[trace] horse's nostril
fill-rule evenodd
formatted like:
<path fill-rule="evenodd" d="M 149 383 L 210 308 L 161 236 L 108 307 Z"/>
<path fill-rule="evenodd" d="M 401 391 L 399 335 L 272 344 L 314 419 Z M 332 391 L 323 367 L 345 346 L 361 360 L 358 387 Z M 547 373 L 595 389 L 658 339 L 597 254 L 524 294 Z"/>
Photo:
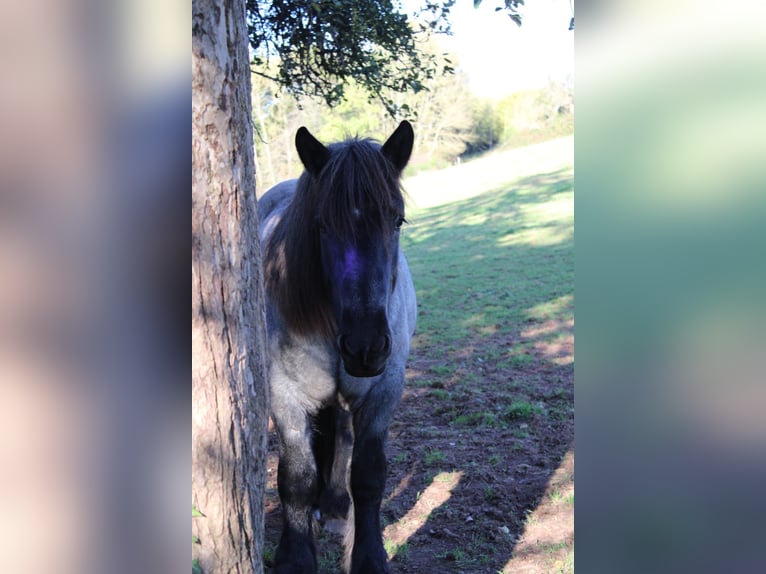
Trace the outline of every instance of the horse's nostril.
<path fill-rule="evenodd" d="M 377 338 L 375 345 L 373 347 L 373 351 L 380 354 L 388 354 L 391 349 L 391 338 L 387 334 Z"/>
<path fill-rule="evenodd" d="M 352 350 L 348 344 L 348 337 L 341 335 L 338 338 L 338 345 L 341 351 L 342 352 L 349 355 L 353 354 Z"/>

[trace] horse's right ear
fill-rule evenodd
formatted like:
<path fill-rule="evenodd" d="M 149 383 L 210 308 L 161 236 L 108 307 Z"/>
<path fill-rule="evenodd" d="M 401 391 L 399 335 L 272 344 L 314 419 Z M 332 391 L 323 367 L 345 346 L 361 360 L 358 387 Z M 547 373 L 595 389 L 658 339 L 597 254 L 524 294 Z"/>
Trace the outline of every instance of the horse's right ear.
<path fill-rule="evenodd" d="M 389 158 L 399 172 L 402 172 L 408 163 L 412 151 L 414 140 L 414 133 L 411 125 L 408 121 L 403 120 L 394 132 L 382 146 L 383 154 Z"/>
<path fill-rule="evenodd" d="M 300 127 L 296 133 L 295 139 L 295 143 L 298 154 L 306 170 L 314 176 L 318 176 L 321 171 L 329 159 L 329 150 L 320 142 L 304 127 Z"/>

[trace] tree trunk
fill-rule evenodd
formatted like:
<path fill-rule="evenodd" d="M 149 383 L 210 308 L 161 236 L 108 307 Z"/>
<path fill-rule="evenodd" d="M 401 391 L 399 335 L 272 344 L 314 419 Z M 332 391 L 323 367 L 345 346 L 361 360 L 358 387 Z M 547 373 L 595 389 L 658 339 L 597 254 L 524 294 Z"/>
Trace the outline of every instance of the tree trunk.
<path fill-rule="evenodd" d="M 203 515 L 193 518 L 193 556 L 204 573 L 262 573 L 267 409 L 265 350 L 265 317 L 256 206 L 249 63 L 244 4 L 241 0 L 193 0 L 192 59 L 192 396 L 192 505 Z"/>

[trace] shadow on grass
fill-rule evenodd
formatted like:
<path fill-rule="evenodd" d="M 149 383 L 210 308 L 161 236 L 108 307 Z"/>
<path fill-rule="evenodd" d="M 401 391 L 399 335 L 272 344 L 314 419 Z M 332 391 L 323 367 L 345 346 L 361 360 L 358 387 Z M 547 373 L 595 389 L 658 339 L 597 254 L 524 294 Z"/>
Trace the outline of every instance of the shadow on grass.
<path fill-rule="evenodd" d="M 392 572 L 496 572 L 508 564 L 532 514 L 546 497 L 553 474 L 574 443 L 573 335 L 574 281 L 573 226 L 573 185 L 571 168 L 516 181 L 480 196 L 408 214 L 412 224 L 403 232 L 403 243 L 418 292 L 419 320 L 408 369 L 406 390 L 390 433 L 388 482 L 382 512 Z M 337 539 L 323 534 L 319 539 L 320 573 L 337 572 L 342 549 Z M 277 546 L 280 522 L 276 492 L 269 492 L 267 508 L 267 548 Z M 272 453 L 271 474 L 276 476 L 276 459 Z M 562 545 L 572 545 L 571 537 L 562 536 Z"/>

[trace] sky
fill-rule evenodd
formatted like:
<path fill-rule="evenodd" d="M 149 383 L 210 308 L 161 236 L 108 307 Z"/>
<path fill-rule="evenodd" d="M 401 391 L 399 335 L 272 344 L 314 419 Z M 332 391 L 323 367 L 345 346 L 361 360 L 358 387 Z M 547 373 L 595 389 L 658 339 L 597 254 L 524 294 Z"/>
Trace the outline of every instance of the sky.
<path fill-rule="evenodd" d="M 503 11 L 495 12 L 495 7 L 503 5 L 502 0 L 484 0 L 478 9 L 473 9 L 473 0 L 456 0 L 451 19 L 454 36 L 445 39 L 445 47 L 457 55 L 461 69 L 468 75 L 471 90 L 478 95 L 486 97 L 500 97 L 520 90 L 537 88 L 545 85 L 550 78 L 563 80 L 574 75 L 574 32 L 568 29 L 572 12 L 570 0 L 527 0 L 522 9 L 523 24 L 519 28 Z"/>

